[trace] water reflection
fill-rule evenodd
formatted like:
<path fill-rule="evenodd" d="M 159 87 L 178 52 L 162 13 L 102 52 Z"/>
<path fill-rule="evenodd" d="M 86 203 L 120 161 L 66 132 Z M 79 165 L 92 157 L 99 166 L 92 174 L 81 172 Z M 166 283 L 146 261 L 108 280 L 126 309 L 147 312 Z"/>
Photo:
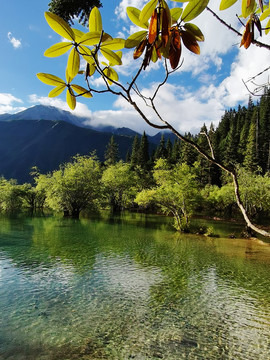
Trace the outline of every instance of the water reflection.
<path fill-rule="evenodd" d="M 50 218 L 14 219 L 0 219 L 0 358 L 16 360 L 27 359 L 170 359 L 270 359 L 270 287 L 269 270 L 270 260 L 269 245 L 256 240 L 218 239 L 179 235 L 170 231 L 156 218 L 143 219 L 143 215 L 134 216 L 130 219 L 124 218 L 115 222 L 98 220 L 93 221 Z"/>

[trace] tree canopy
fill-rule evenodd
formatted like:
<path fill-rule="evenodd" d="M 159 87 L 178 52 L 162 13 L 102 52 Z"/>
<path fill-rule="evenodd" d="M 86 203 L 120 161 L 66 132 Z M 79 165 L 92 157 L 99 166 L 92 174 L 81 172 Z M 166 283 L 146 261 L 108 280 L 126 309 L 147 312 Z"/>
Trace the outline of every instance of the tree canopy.
<path fill-rule="evenodd" d="M 36 177 L 37 189 L 41 191 L 43 189 L 46 193 L 46 200 L 49 207 L 56 211 L 62 211 L 65 216 L 71 216 L 75 218 L 79 217 L 80 212 L 90 206 L 94 207 L 94 202 L 98 197 L 100 189 L 99 185 L 101 176 L 100 165 L 95 156 L 78 156 L 74 157 L 73 161 L 62 165 L 59 170 L 56 170 L 51 174 L 44 175 L 39 173 Z"/>
<path fill-rule="evenodd" d="M 98 7 L 98 8 L 102 6 L 100 0 L 82 0 L 78 1 L 74 0 L 53 0 L 48 4 L 49 8 L 49 11 L 59 16 L 64 20 L 69 23 L 73 24 L 74 17 L 78 18 L 79 22 L 85 25 L 88 22 L 89 14 L 93 7 Z"/>

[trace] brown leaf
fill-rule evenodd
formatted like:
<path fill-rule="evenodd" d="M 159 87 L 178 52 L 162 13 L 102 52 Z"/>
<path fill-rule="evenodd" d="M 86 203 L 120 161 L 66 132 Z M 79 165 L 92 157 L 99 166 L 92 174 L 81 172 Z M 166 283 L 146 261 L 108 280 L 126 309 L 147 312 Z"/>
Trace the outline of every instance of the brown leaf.
<path fill-rule="evenodd" d="M 172 69 L 174 69 L 178 66 L 181 54 L 181 41 L 180 34 L 178 28 L 175 27 L 171 29 L 171 40 L 169 52 L 169 58 Z"/>
<path fill-rule="evenodd" d="M 142 54 L 144 50 L 146 45 L 148 42 L 147 38 L 143 39 L 135 49 L 133 54 L 133 58 L 135 59 L 139 58 Z"/>
<path fill-rule="evenodd" d="M 165 8 L 164 10 L 163 8 L 162 17 L 162 27 L 161 36 L 162 42 L 164 46 L 165 48 L 167 44 L 169 39 L 169 20 L 168 15 Z"/>
<path fill-rule="evenodd" d="M 200 48 L 197 41 L 195 36 L 191 33 L 187 31 L 182 31 L 180 35 L 181 35 L 183 42 L 186 48 L 192 52 L 196 54 L 200 54 Z"/>
<path fill-rule="evenodd" d="M 253 40 L 254 39 L 253 32 L 250 25 L 251 25 L 250 21 L 248 21 L 245 28 L 240 45 L 240 48 L 243 44 L 246 49 L 249 47 Z M 253 29 L 253 26 L 252 27 Z"/>
<path fill-rule="evenodd" d="M 257 15 L 255 14 L 253 14 L 252 19 L 252 24 L 254 23 L 256 27 L 259 32 L 260 36 L 262 36 L 262 30 L 261 23 Z"/>
<path fill-rule="evenodd" d="M 160 54 L 159 48 L 156 44 L 155 46 L 155 50 L 156 48 L 157 55 L 159 59 L 162 59 L 161 52 Z"/>
<path fill-rule="evenodd" d="M 149 30 L 149 41 L 148 39 L 149 44 L 153 44 L 156 39 L 156 38 L 158 34 L 158 16 L 157 9 L 155 9 L 153 13 L 150 21 Z"/>
<path fill-rule="evenodd" d="M 179 49 L 174 49 L 172 46 L 170 49 L 169 59 L 172 69 L 174 69 L 178 66 L 181 54 L 181 48 Z"/>
<path fill-rule="evenodd" d="M 179 31 L 177 27 L 173 27 L 171 30 L 171 45 L 176 49 L 180 49 L 181 45 L 181 42 L 180 35 Z"/>

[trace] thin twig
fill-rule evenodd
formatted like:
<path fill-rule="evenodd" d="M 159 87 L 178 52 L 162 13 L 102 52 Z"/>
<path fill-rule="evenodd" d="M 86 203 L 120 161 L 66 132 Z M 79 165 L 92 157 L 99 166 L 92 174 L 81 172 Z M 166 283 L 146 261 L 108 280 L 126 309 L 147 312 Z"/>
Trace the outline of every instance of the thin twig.
<path fill-rule="evenodd" d="M 232 31 L 239 36 L 244 36 L 241 33 L 230 25 L 228 24 L 222 19 L 212 10 L 208 7 L 205 8 L 216 18 L 216 19 L 230 30 Z M 268 49 L 269 51 L 270 49 L 270 45 L 266 44 L 256 40 L 252 40 L 252 43 L 259 47 Z"/>

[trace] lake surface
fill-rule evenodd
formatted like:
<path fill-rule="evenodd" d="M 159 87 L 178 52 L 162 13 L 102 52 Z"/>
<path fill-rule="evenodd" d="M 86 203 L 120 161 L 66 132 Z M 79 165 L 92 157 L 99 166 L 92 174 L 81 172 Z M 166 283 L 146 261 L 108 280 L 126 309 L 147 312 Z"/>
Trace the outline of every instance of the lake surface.
<path fill-rule="evenodd" d="M 26 360 L 153 359 L 177 360 L 182 359 L 220 360 L 224 359 L 241 360 L 270 360 L 270 244 L 257 240 L 218 238 L 177 234 L 168 227 L 164 218 L 144 215 L 131 215 L 123 218 L 96 220 L 81 219 L 77 221 L 59 218 L 0 218 L 0 359 Z"/>

